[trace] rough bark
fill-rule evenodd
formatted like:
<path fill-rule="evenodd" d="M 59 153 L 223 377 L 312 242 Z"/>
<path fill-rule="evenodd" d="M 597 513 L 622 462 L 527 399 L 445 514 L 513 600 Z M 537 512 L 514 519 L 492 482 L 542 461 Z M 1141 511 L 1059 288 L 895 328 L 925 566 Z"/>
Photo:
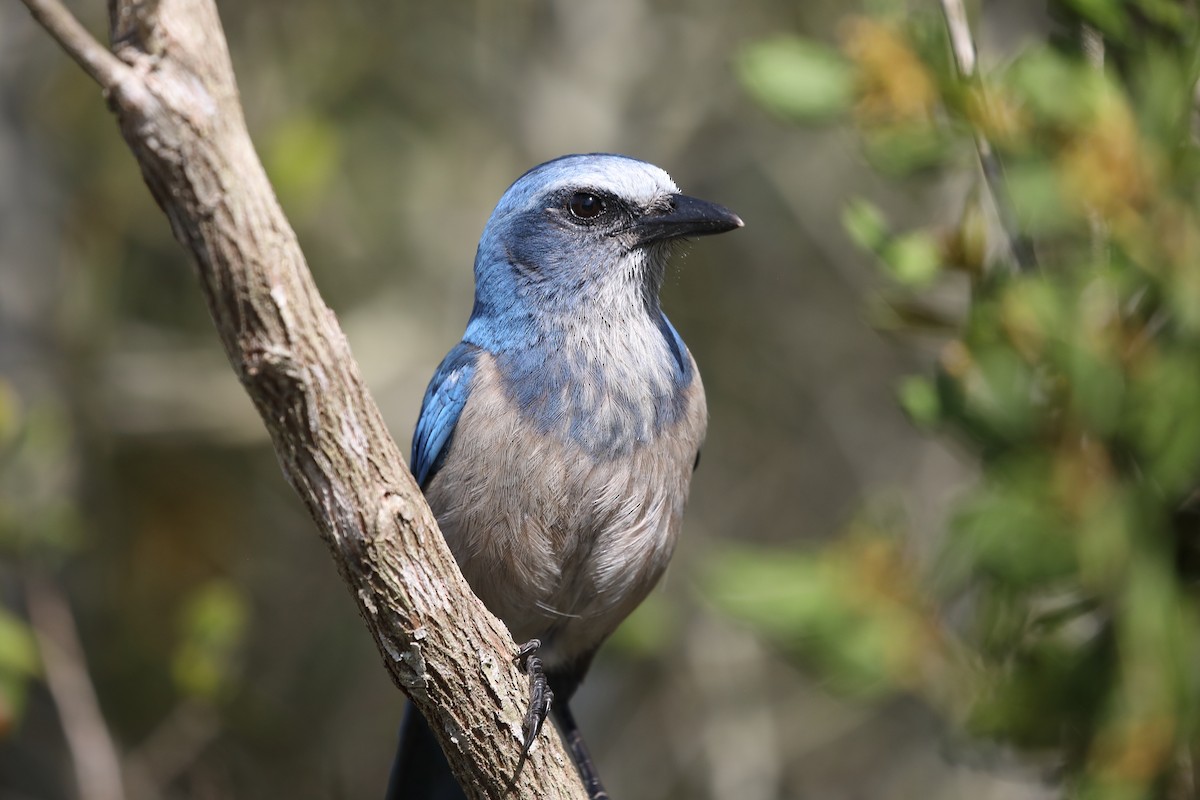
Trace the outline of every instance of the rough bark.
<path fill-rule="evenodd" d="M 516 764 L 528 684 L 510 660 L 515 650 L 505 626 L 485 610 L 463 579 L 364 382 L 333 312 L 322 301 L 292 230 L 277 201 L 246 130 L 226 43 L 213 0 L 109 0 L 113 52 L 99 46 L 56 0 L 23 0 L 37 19 L 102 87 L 155 199 L 166 214 L 176 237 L 191 254 L 213 319 L 232 366 L 261 414 L 285 474 L 311 513 L 394 681 L 430 720 L 458 778 L 473 798 L 499 798 Z M 586 796 L 556 732 L 547 725 L 516 790 L 521 796 L 576 799 Z"/>

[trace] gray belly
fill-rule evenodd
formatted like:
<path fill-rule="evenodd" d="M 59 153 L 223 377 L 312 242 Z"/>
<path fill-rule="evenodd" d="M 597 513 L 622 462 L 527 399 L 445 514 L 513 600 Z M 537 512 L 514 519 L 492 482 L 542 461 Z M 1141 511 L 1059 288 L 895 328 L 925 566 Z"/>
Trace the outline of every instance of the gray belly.
<path fill-rule="evenodd" d="M 586 454 L 564 437 L 548 436 L 524 421 L 499 392 L 472 392 L 444 461 L 425 492 L 448 543 L 474 592 L 509 628 L 516 641 L 542 638 L 543 656 L 549 669 L 591 653 L 644 598 L 664 572 L 679 532 L 694 460 L 704 434 L 706 415 L 702 388 L 697 378 L 689 397 L 687 412 L 675 428 L 634 446 L 629 454 L 607 461 Z"/>

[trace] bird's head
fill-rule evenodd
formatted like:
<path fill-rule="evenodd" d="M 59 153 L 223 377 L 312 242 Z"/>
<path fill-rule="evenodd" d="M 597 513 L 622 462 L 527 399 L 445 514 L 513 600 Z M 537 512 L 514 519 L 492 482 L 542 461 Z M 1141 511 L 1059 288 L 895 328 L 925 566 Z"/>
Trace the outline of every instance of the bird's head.
<path fill-rule="evenodd" d="M 486 225 L 476 258 L 476 303 L 473 317 L 520 317 L 530 315 L 576 315 L 592 309 L 615 311 L 640 307 L 657 312 L 658 296 L 671 243 L 682 238 L 727 232 L 744 225 L 736 215 L 721 206 L 683 195 L 667 173 L 651 164 L 615 154 L 569 155 L 535 167 L 519 178 L 504 194 Z"/>

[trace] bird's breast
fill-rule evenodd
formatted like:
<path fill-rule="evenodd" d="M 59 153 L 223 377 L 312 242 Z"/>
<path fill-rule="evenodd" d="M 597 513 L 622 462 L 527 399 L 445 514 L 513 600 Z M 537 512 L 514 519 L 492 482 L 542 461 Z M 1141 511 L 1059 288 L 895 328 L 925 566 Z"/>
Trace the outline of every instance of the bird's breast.
<path fill-rule="evenodd" d="M 494 356 L 498 388 L 511 400 L 515 411 L 546 435 L 569 438 L 590 455 L 600 459 L 624 457 L 635 448 L 662 435 L 669 435 L 686 414 L 695 381 L 695 367 L 685 349 L 677 354 L 651 316 L 641 313 L 575 316 L 553 325 L 536 344 L 503 349 Z"/>
<path fill-rule="evenodd" d="M 516 392 L 495 356 L 484 352 L 477 363 L 471 389 L 444 462 L 425 491 L 450 546 L 474 591 L 510 628 L 518 640 L 537 637 L 547 641 L 547 663 L 574 658 L 595 648 L 644 597 L 663 573 L 677 538 L 693 465 L 705 431 L 707 415 L 702 387 L 693 364 L 689 383 L 669 399 L 676 405 L 657 416 L 645 413 L 636 394 L 618 398 L 594 385 L 557 386 L 558 400 L 537 405 L 539 398 Z M 641 389 L 647 397 L 660 390 L 646 381 Z"/>

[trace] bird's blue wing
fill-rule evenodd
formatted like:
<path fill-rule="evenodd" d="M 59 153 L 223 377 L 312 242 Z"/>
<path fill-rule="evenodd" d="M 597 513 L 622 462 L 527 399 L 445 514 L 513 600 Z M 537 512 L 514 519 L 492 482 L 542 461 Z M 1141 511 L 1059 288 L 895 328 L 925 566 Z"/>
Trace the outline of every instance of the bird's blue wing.
<path fill-rule="evenodd" d="M 467 401 L 479 351 L 476 346 L 460 342 L 445 358 L 435 373 L 426 391 L 412 441 L 411 467 L 418 484 L 424 488 L 440 464 L 454 431 L 460 415 Z"/>

